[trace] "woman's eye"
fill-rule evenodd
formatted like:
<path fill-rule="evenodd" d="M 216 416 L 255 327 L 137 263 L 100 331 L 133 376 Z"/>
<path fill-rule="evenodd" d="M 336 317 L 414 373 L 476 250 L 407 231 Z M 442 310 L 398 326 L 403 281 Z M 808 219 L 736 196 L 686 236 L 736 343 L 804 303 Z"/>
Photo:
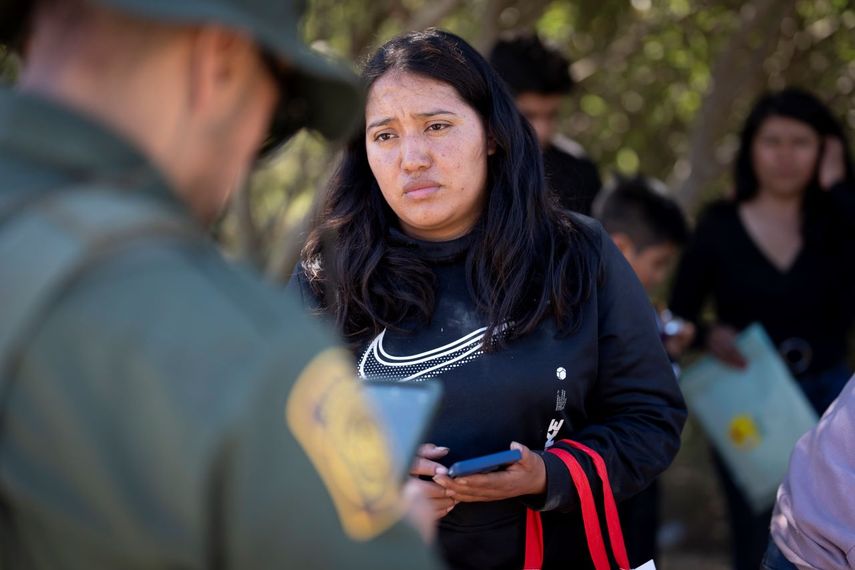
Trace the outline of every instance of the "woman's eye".
<path fill-rule="evenodd" d="M 432 131 L 439 131 L 447 129 L 450 125 L 443 123 L 433 123 L 435 124 L 430 124 L 427 128 L 427 130 Z"/>
<path fill-rule="evenodd" d="M 392 133 L 384 132 L 377 134 L 374 139 L 376 141 L 387 141 L 394 137 L 393 136 Z"/>

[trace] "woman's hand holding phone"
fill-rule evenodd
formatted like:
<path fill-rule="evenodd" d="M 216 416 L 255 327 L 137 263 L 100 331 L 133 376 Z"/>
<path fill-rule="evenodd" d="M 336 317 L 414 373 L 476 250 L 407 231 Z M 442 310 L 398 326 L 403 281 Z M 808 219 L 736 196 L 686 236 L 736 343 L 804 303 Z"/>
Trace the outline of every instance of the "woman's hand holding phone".
<path fill-rule="evenodd" d="M 546 491 L 546 469 L 542 458 L 521 443 L 513 442 L 509 448 L 519 450 L 523 456 L 521 460 L 510 465 L 502 471 L 464 476 L 459 478 L 450 478 L 447 473 L 438 474 L 433 478 L 443 488 L 448 496 L 459 502 L 479 502 L 494 501 L 521 496 L 541 494 Z"/>
<path fill-rule="evenodd" d="M 434 478 L 447 476 L 448 471 L 446 467 L 435 461 L 448 453 L 448 448 L 440 447 L 429 443 L 421 446 L 418 451 L 410 472 L 413 477 L 407 482 L 407 487 L 416 487 L 421 495 L 427 498 L 431 506 L 433 514 L 436 520 L 442 518 L 452 510 L 458 501 L 449 495 L 447 489 L 433 481 L 422 480 L 418 476 L 424 476 Z"/>

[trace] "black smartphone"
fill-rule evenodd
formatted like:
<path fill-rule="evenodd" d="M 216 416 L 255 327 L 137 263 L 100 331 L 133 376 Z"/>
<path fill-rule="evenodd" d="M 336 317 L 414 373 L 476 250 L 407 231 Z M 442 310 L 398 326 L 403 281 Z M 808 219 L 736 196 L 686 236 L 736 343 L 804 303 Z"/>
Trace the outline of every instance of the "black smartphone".
<path fill-rule="evenodd" d="M 452 478 L 481 473 L 486 473 L 502 469 L 522 459 L 521 450 L 513 449 L 466 460 L 455 462 L 449 469 L 448 475 Z"/>
<path fill-rule="evenodd" d="M 379 380 L 367 380 L 362 382 L 363 389 L 370 404 L 374 409 L 382 426 L 386 432 L 392 448 L 394 472 L 403 483 L 409 475 L 411 465 L 419 446 L 424 442 L 441 400 L 442 388 L 437 381 L 428 381 L 404 383 Z"/>

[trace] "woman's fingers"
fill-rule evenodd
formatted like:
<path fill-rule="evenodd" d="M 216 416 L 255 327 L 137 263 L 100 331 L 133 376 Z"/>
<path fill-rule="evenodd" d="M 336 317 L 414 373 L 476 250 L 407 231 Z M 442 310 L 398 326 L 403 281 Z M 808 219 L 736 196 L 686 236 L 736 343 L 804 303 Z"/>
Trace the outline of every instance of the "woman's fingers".
<path fill-rule="evenodd" d="M 668 354 L 675 359 L 679 358 L 689 347 L 692 343 L 695 337 L 696 330 L 693 324 L 689 322 L 685 322 L 682 328 L 677 334 L 668 336 L 664 341 Z"/>
<path fill-rule="evenodd" d="M 735 344 L 737 334 L 735 330 L 729 327 L 721 325 L 718 325 L 712 328 L 708 336 L 708 340 L 707 344 L 708 348 L 713 355 L 724 363 L 737 368 L 745 368 L 747 365 L 747 361 Z"/>
<path fill-rule="evenodd" d="M 446 474 L 448 469 L 444 466 L 432 460 L 421 457 L 416 457 L 412 463 L 410 473 L 411 475 L 433 477 L 438 474 Z"/>
<path fill-rule="evenodd" d="M 723 343 L 717 346 L 713 351 L 716 357 L 732 367 L 740 368 L 744 368 L 748 365 L 746 359 L 734 344 L 731 342 L 729 343 Z"/>
<path fill-rule="evenodd" d="M 427 443 L 420 446 L 412 464 L 410 472 L 411 475 L 432 477 L 438 474 L 443 474 L 447 473 L 447 469 L 442 465 L 434 460 L 445 456 L 449 450 L 447 447 L 439 447 L 431 443 Z"/>
<path fill-rule="evenodd" d="M 417 452 L 417 455 L 428 459 L 438 459 L 444 456 L 449 452 L 449 448 L 437 446 L 431 443 L 427 443 L 420 446 Z"/>
<path fill-rule="evenodd" d="M 445 488 L 447 495 L 461 502 L 495 501 L 525 495 L 544 493 L 546 485 L 546 475 L 543 460 L 538 454 L 531 452 L 525 445 L 515 442 L 510 447 L 521 451 L 522 458 L 501 471 L 491 473 L 470 475 L 453 479 L 444 474 L 435 476 L 434 480 L 439 485 Z"/>

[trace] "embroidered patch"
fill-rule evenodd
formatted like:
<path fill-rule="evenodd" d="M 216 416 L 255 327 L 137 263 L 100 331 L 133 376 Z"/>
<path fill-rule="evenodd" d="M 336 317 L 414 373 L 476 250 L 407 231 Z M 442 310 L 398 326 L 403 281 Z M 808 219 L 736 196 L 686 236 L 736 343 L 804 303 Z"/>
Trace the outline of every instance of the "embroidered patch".
<path fill-rule="evenodd" d="M 390 444 L 380 425 L 370 411 L 353 373 L 353 369 L 345 351 L 340 349 L 328 349 L 315 357 L 300 374 L 288 399 L 285 412 L 287 424 L 319 473 L 332 498 L 345 532 L 354 540 L 367 540 L 373 538 L 396 522 L 403 514 L 399 487 L 395 479 Z"/>

